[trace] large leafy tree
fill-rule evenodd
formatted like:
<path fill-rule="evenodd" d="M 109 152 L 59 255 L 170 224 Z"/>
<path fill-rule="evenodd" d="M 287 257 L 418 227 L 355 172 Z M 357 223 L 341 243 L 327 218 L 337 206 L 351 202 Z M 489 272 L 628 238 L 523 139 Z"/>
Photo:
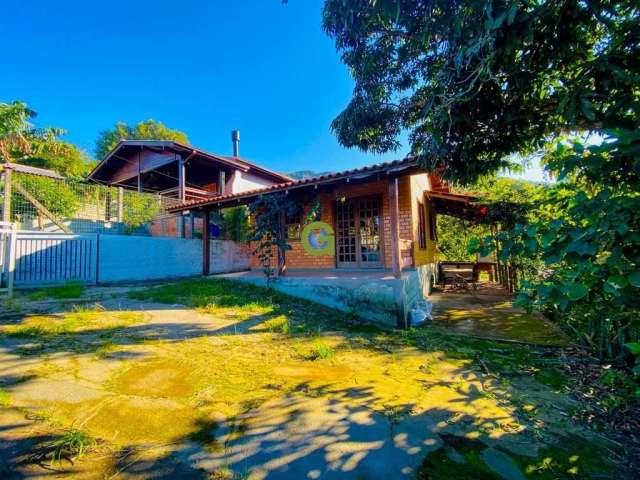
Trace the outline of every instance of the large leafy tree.
<path fill-rule="evenodd" d="M 66 132 L 58 128 L 37 128 L 30 122 L 37 114 L 24 103 L 18 101 L 10 103 L 0 103 L 0 155 L 4 160 L 54 170 L 65 176 L 72 177 L 81 177 L 91 168 L 92 162 L 86 153 L 71 143 L 61 140 L 60 136 Z"/>
<path fill-rule="evenodd" d="M 497 237 L 503 260 L 530 267 L 520 299 L 525 305 L 542 308 L 574 329 L 577 336 L 605 358 L 621 357 L 629 340 L 640 340 L 640 141 L 638 114 L 640 110 L 640 10 L 635 0 L 325 0 L 324 27 L 333 38 L 355 80 L 353 99 L 332 125 L 341 143 L 377 152 L 397 148 L 400 133 L 408 129 L 412 152 L 427 169 L 445 166 L 448 177 L 467 182 L 508 165 L 511 153 L 527 154 L 553 142 L 544 159 L 548 171 L 560 180 L 555 186 L 530 194 L 530 206 L 519 224 L 509 223 Z M 595 131 L 602 142 L 567 141 L 563 135 Z M 495 246 L 496 238 L 488 238 L 480 250 Z"/>
<path fill-rule="evenodd" d="M 342 144 L 376 152 L 392 150 L 399 146 L 398 138 L 403 130 L 408 130 L 412 151 L 427 168 L 445 164 L 448 176 L 465 181 L 508 165 L 507 155 L 516 152 L 529 152 L 542 146 L 547 136 L 562 131 L 620 128 L 633 129 L 637 124 L 640 65 L 640 13 L 635 0 L 354 0 L 326 0 L 324 10 L 324 28 L 333 38 L 355 81 L 353 99 L 331 125 Z"/>
<path fill-rule="evenodd" d="M 129 125 L 124 122 L 117 122 L 112 129 L 101 131 L 96 140 L 95 154 L 98 159 L 104 158 L 109 152 L 119 141 L 124 139 L 153 140 L 170 140 L 179 142 L 185 144 L 190 144 L 186 134 L 178 130 L 168 128 L 163 123 L 150 119 L 145 121 L 140 122 L 135 125 Z"/>

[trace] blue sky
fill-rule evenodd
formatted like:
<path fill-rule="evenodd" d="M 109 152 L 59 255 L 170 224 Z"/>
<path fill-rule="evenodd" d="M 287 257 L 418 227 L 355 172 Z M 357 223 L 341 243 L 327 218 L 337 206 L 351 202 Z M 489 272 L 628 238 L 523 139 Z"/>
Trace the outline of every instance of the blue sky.
<path fill-rule="evenodd" d="M 292 0 L 285 6 L 278 0 L 195 1 L 141 0 L 99 2 L 38 0 L 3 0 L 0 9 L 0 35 L 3 39 L 3 67 L 0 76 L 0 101 L 23 100 L 38 112 L 37 126 L 58 126 L 68 130 L 67 139 L 92 153 L 96 134 L 119 120 L 132 123 L 151 118 L 186 132 L 194 146 L 222 154 L 231 152 L 230 130 L 241 129 L 241 155 L 283 172 L 305 169 L 320 171 L 344 169 L 406 155 L 406 148 L 379 157 L 341 147 L 330 131 L 330 123 L 350 99 L 353 84 L 347 69 L 340 61 L 333 44 L 321 29 L 322 0 Z"/>

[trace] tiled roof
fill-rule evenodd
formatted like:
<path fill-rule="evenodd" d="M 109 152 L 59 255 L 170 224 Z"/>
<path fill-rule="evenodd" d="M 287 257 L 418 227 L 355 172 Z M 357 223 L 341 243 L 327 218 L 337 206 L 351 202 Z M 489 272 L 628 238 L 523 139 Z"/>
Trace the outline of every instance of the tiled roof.
<path fill-rule="evenodd" d="M 262 188 L 233 194 L 222 195 L 209 199 L 205 199 L 189 201 L 173 207 L 169 210 L 176 211 L 187 210 L 191 208 L 203 206 L 209 204 L 216 204 L 233 200 L 256 196 L 267 193 L 271 193 L 288 189 L 317 184 L 343 179 L 357 177 L 360 175 L 369 175 L 377 171 L 390 173 L 397 169 L 400 170 L 417 165 L 417 161 L 411 157 L 400 160 L 380 163 L 358 168 L 312 177 L 276 184 Z"/>
<path fill-rule="evenodd" d="M 0 167 L 1 167 L 17 172 L 46 177 L 61 180 L 65 178 L 59 174 L 55 171 L 32 166 L 14 163 L 7 162 L 5 163 L 0 163 Z"/>
<path fill-rule="evenodd" d="M 268 169 L 242 158 L 238 157 L 214 154 L 176 141 L 166 140 L 121 139 L 116 145 L 94 168 L 89 174 L 87 178 L 92 179 L 97 172 L 102 169 L 105 164 L 123 148 L 132 147 L 136 147 L 159 148 L 188 153 L 220 162 L 242 170 L 249 170 L 254 169 L 258 174 L 262 173 L 269 177 L 284 181 L 292 180 L 287 176 Z"/>

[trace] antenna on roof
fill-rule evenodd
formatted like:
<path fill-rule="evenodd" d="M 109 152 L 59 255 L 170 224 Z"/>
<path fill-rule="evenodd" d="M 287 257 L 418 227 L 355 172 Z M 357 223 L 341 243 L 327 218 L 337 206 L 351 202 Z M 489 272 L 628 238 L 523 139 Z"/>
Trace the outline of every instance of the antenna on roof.
<path fill-rule="evenodd" d="M 231 134 L 231 138 L 233 143 L 233 156 L 238 158 L 239 154 L 240 130 L 232 130 Z"/>

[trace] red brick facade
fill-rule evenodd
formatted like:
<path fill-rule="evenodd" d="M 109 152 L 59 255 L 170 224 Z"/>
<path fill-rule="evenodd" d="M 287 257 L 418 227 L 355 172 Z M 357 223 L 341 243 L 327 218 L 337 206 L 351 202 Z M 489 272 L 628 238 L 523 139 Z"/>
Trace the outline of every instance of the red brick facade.
<path fill-rule="evenodd" d="M 334 216 L 335 202 L 341 198 L 351 199 L 355 198 L 377 196 L 381 199 L 382 251 L 383 267 L 392 268 L 391 225 L 389 195 L 389 180 L 385 178 L 380 180 L 361 184 L 351 184 L 345 183 L 336 187 L 329 193 L 321 193 L 318 197 L 321 207 L 321 221 L 331 225 L 335 230 L 335 220 Z M 411 177 L 407 176 L 398 178 L 399 233 L 402 267 L 409 267 L 414 266 L 414 233 L 415 213 L 412 209 L 412 201 L 416 196 L 412 189 Z M 292 239 L 289 243 L 292 248 L 286 252 L 286 267 L 292 269 L 329 269 L 336 268 L 336 256 L 313 256 L 304 251 L 301 241 Z M 261 265 L 259 259 L 254 255 L 252 261 L 252 268 L 259 269 Z"/>

